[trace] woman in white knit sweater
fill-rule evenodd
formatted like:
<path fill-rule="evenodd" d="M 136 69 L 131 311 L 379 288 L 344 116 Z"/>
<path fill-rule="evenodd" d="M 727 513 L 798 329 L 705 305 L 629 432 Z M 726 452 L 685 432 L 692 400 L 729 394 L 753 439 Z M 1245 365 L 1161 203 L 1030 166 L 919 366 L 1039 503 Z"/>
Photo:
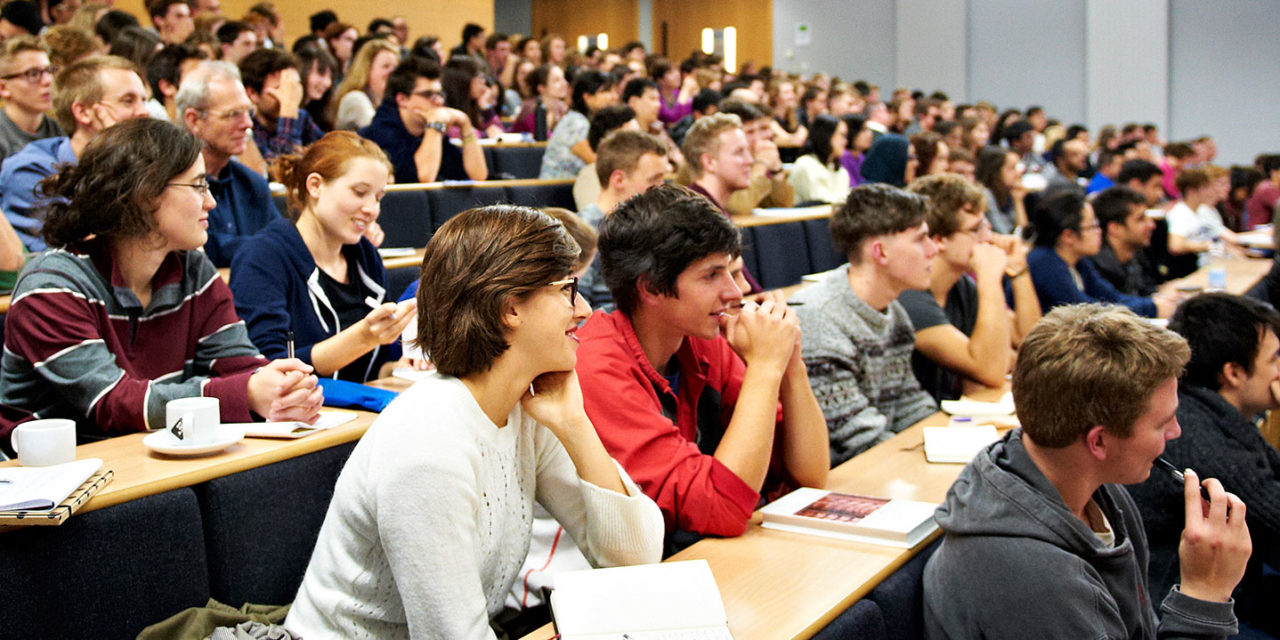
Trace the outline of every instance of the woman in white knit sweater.
<path fill-rule="evenodd" d="M 607 454 L 583 409 L 576 373 L 577 327 L 589 311 L 569 274 L 580 250 L 558 221 L 532 209 L 497 205 L 463 212 L 441 227 L 427 246 L 418 296 L 418 341 L 437 366 L 437 373 L 409 389 L 389 405 L 357 445 L 340 476 L 314 552 L 286 626 L 308 638 L 494 638 L 490 620 L 498 612 L 526 554 L 535 499 L 553 514 L 597 567 L 659 561 L 664 528 L 660 512 Z"/>

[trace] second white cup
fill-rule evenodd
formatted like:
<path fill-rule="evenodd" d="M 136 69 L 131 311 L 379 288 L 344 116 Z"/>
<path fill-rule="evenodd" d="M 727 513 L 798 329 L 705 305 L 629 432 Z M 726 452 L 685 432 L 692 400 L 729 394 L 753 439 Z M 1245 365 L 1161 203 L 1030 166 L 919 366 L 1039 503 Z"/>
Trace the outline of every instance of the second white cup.
<path fill-rule="evenodd" d="M 75 459 L 76 441 L 76 423 L 71 419 L 40 419 L 19 424 L 11 433 L 11 444 L 18 454 L 19 463 L 24 466 L 46 466 L 66 463 Z"/>
<path fill-rule="evenodd" d="M 184 443 L 197 444 L 209 443 L 215 440 L 220 422 L 220 408 L 218 399 L 211 397 L 192 397 L 172 400 L 166 404 L 166 428 L 172 436 Z"/>

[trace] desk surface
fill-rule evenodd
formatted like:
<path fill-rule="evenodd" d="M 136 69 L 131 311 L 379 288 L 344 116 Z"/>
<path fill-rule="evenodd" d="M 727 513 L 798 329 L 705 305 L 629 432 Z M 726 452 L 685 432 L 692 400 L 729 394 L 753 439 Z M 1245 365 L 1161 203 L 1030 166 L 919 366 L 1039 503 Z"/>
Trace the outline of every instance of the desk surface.
<path fill-rule="evenodd" d="M 1225 290 L 1231 293 L 1243 295 L 1267 273 L 1274 261 L 1269 258 L 1250 258 L 1229 257 L 1215 259 L 1209 267 L 1202 268 L 1183 278 L 1161 284 L 1160 291 L 1164 293 L 1173 293 L 1178 291 L 1178 287 L 1194 286 L 1205 290 L 1208 286 L 1208 272 L 1211 267 L 1220 266 L 1226 270 L 1227 284 Z"/>
<path fill-rule="evenodd" d="M 79 511 L 86 512 L 174 489 L 198 484 L 215 478 L 277 462 L 359 439 L 372 423 L 377 414 L 359 411 L 356 420 L 298 439 L 272 439 L 248 437 L 220 453 L 204 457 L 186 458 L 169 457 L 150 452 L 141 442 L 148 433 L 137 433 L 77 446 L 76 458 L 102 458 L 105 467 L 114 471 L 114 478 Z M 16 461 L 0 462 L 0 466 L 16 466 Z"/>

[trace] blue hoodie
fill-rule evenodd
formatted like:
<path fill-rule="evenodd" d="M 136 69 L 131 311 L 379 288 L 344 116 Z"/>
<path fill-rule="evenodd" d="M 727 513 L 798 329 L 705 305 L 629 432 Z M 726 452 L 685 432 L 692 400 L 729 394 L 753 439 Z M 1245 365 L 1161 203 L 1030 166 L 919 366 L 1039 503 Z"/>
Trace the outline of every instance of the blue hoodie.
<path fill-rule="evenodd" d="M 269 360 L 287 357 L 287 331 L 293 330 L 296 357 L 311 365 L 312 345 L 335 335 L 343 328 L 319 281 L 319 269 L 292 221 L 281 217 L 244 242 L 233 260 L 230 283 L 237 313 L 245 321 L 251 341 Z M 356 265 L 360 283 L 370 310 L 386 300 L 387 278 L 382 261 L 372 244 L 363 236 L 357 244 L 344 246 L 341 250 L 348 261 Z M 362 357 L 330 377 L 362 383 L 376 377 L 381 364 L 400 358 L 400 345 L 396 343 L 375 348 L 367 362 Z"/>

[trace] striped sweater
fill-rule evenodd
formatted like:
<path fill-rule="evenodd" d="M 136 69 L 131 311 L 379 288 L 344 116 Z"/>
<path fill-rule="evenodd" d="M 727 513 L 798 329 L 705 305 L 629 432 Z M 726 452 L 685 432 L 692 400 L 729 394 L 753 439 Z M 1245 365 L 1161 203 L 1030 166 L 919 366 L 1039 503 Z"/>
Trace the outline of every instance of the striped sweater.
<path fill-rule="evenodd" d="M 247 380 L 265 361 L 248 340 L 245 326 L 235 313 L 231 293 L 211 263 L 198 251 L 169 253 L 154 276 L 151 300 L 146 309 L 125 283 L 108 250 L 94 248 L 86 253 L 77 248 L 51 249 L 28 262 L 17 284 L 6 321 L 3 358 L 0 362 L 0 443 L 8 445 L 8 435 L 17 424 L 33 418 L 68 418 L 77 421 L 80 436 L 108 436 L 163 427 L 165 403 L 170 399 L 201 395 L 220 398 L 223 421 L 240 422 L 252 420 L 247 402 Z"/>
<path fill-rule="evenodd" d="M 820 282 L 799 291 L 791 299 L 805 304 L 795 308 L 802 328 L 802 354 L 814 393 L 826 419 L 829 430 L 831 463 L 833 467 L 934 413 L 937 407 L 933 399 L 921 387 L 913 372 L 910 359 L 914 346 L 914 332 L 906 312 L 895 299 L 883 312 L 875 310 L 857 297 L 848 281 L 848 264 L 825 274 Z"/>

